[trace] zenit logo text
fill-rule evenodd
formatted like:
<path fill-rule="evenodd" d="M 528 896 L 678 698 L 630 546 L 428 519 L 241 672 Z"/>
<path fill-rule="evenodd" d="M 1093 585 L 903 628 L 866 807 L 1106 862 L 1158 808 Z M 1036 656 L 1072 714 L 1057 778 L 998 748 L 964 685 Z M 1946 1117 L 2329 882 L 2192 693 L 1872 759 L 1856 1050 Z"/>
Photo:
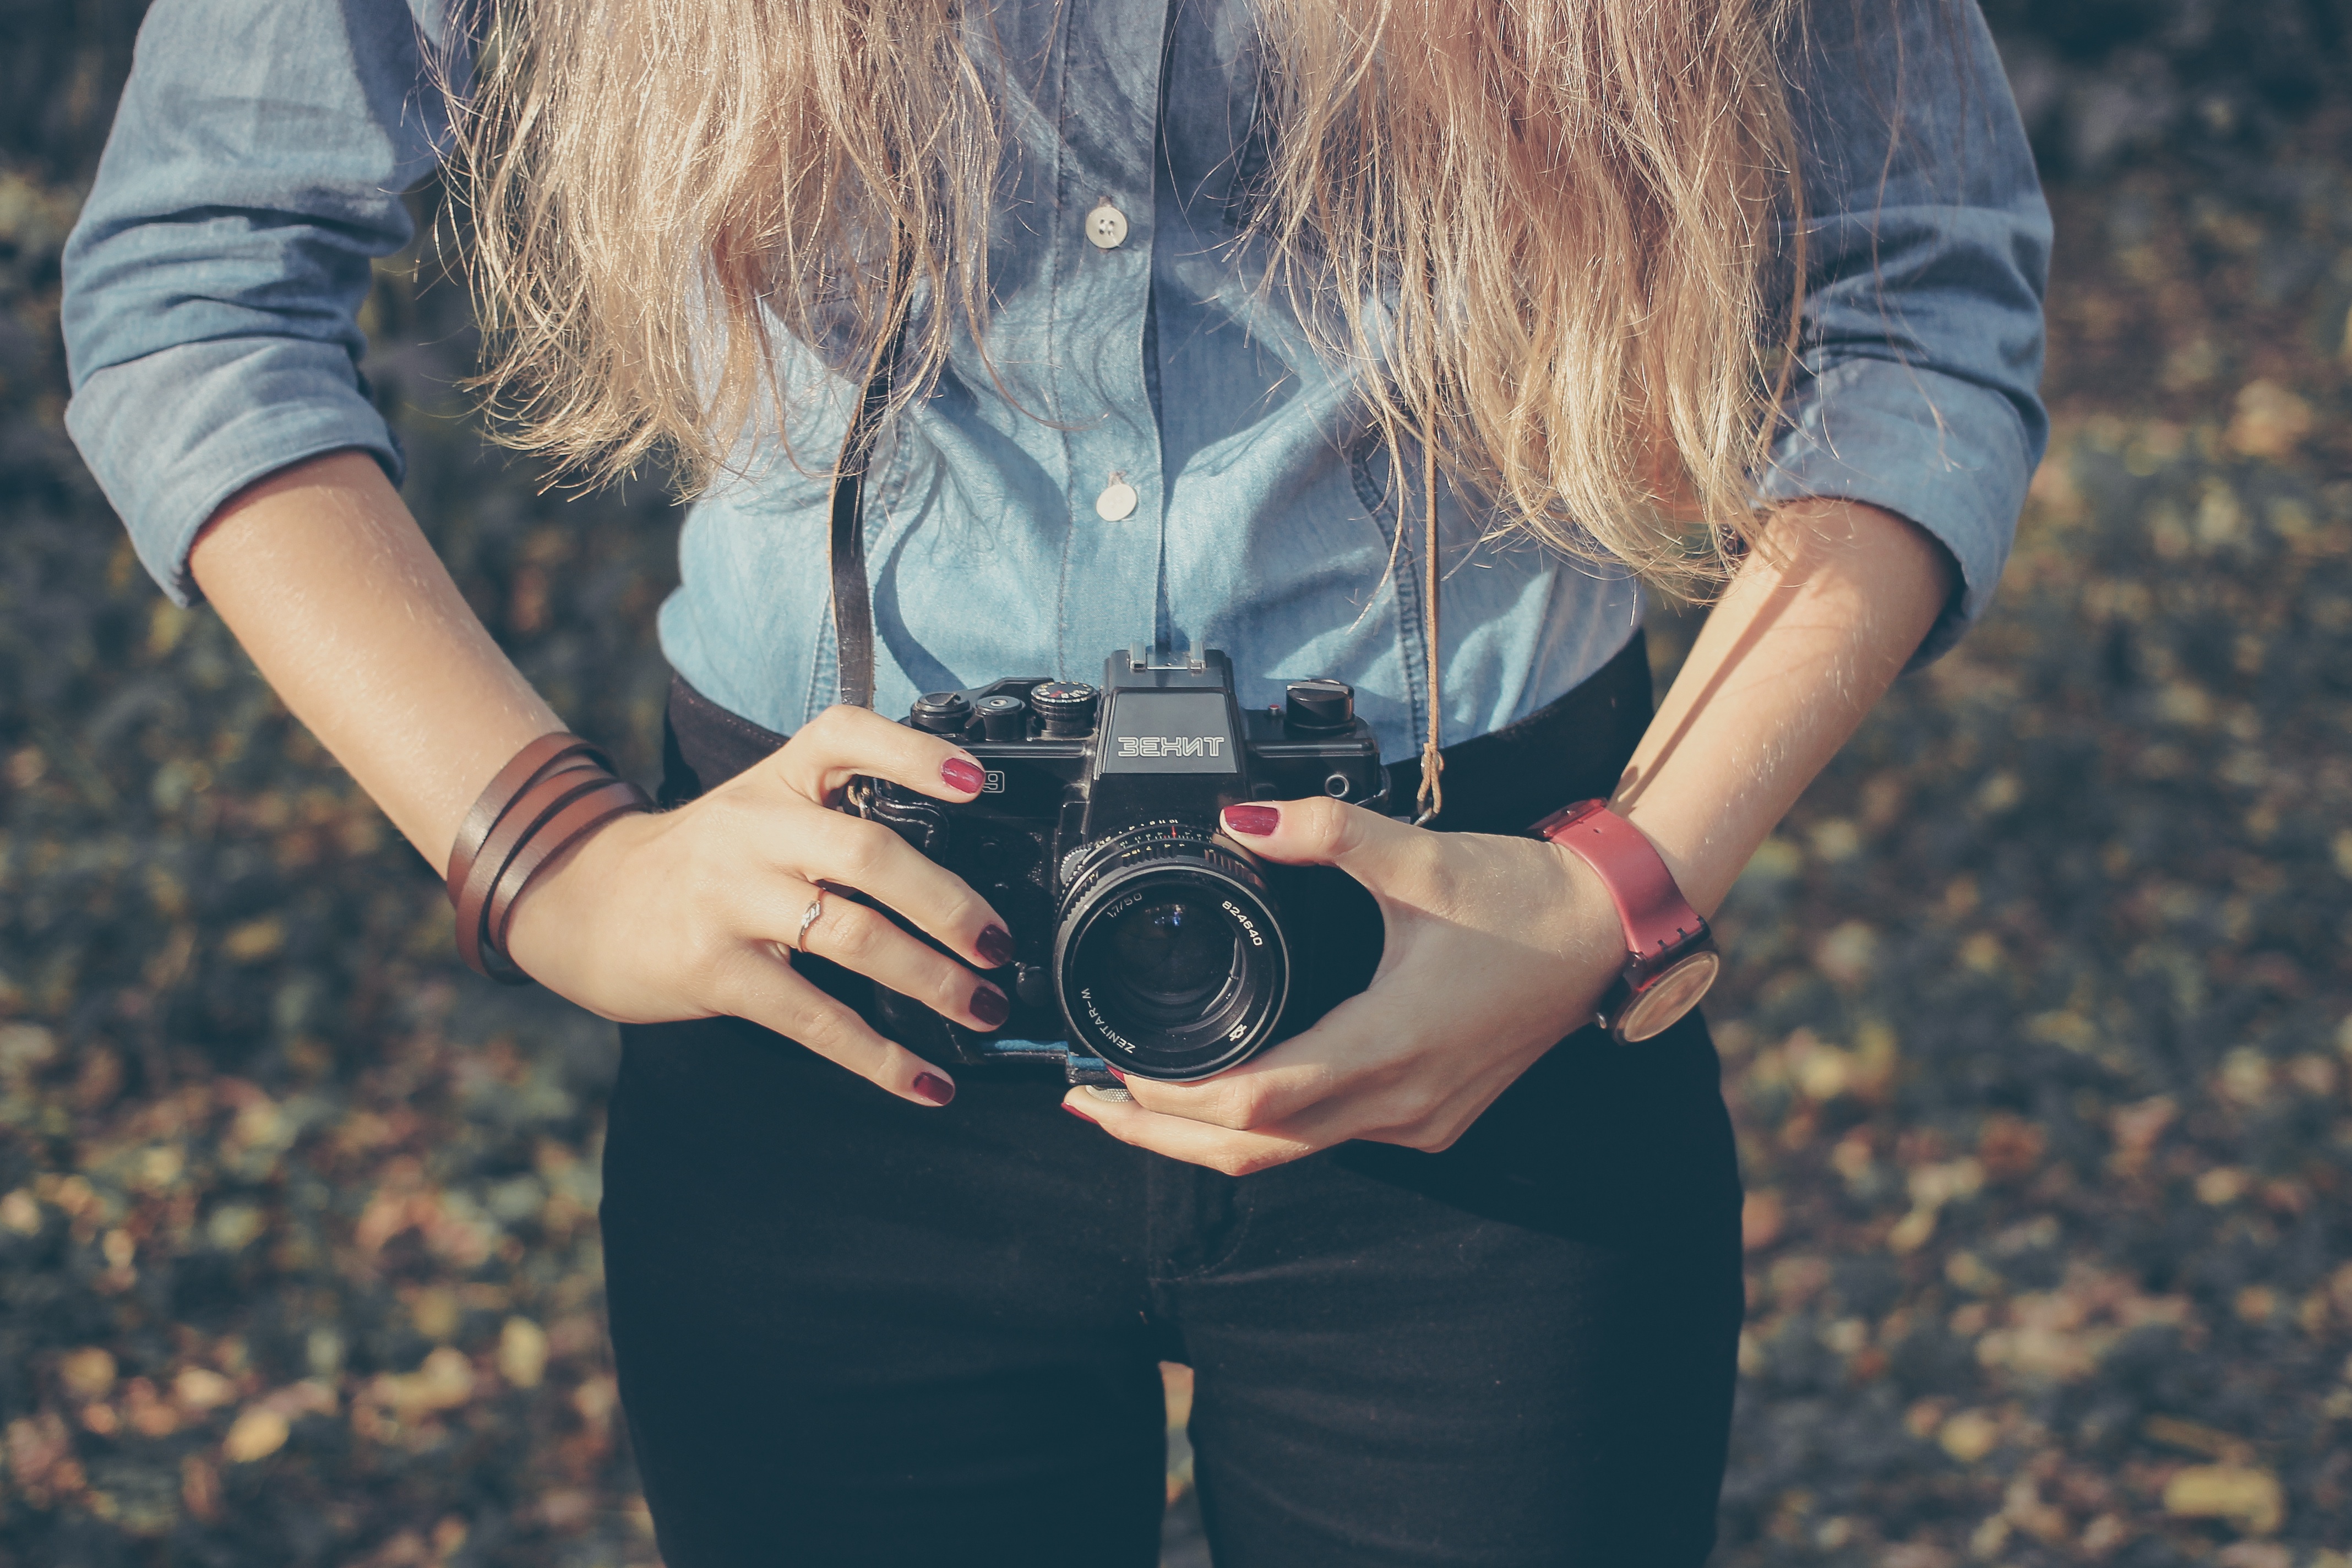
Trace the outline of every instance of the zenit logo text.
<path fill-rule="evenodd" d="M 1224 737 L 1120 736 L 1118 740 L 1118 756 L 1149 758 L 1208 756 L 1220 758 Z"/>

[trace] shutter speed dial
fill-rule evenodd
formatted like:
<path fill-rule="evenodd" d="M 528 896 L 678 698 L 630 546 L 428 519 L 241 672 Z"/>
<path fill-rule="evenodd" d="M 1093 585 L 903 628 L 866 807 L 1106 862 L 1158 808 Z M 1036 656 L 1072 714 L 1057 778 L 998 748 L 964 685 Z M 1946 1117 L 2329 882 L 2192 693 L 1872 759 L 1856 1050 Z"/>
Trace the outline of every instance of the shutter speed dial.
<path fill-rule="evenodd" d="M 1096 687 L 1081 682 L 1055 681 L 1037 686 L 1030 693 L 1029 705 L 1037 713 L 1046 737 L 1078 738 L 1092 733 L 1100 695 Z"/>

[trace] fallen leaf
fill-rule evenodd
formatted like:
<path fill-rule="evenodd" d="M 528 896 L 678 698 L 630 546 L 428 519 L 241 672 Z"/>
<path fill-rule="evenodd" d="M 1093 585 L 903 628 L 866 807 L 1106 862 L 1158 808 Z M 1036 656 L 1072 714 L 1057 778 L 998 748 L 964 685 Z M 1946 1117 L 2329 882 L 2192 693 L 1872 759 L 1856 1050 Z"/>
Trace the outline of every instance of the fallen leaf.
<path fill-rule="evenodd" d="M 2163 1505 L 2167 1512 L 2177 1517 L 2230 1520 L 2255 1535 L 2275 1532 L 2284 1519 L 2284 1496 L 2277 1478 L 2267 1470 L 2239 1465 L 2190 1466 L 2176 1472 L 2164 1488 Z"/>
<path fill-rule="evenodd" d="M 1945 1422 L 1937 1434 L 1938 1445 L 1954 1459 L 1964 1465 L 1975 1465 L 1996 1447 L 2000 1438 L 2000 1425 L 1982 1410 L 1968 1410 L 1954 1415 Z"/>
<path fill-rule="evenodd" d="M 223 1453 L 231 1462 L 248 1463 L 263 1458 L 282 1447 L 290 1435 L 290 1426 L 286 1416 L 265 1404 L 243 1410 L 233 1424 L 223 1444 Z"/>
<path fill-rule="evenodd" d="M 509 1318 L 502 1328 L 497 1359 L 499 1374 L 511 1386 L 527 1389 L 537 1387 L 542 1381 L 549 1353 L 548 1336 L 531 1319 L 517 1316 Z"/>

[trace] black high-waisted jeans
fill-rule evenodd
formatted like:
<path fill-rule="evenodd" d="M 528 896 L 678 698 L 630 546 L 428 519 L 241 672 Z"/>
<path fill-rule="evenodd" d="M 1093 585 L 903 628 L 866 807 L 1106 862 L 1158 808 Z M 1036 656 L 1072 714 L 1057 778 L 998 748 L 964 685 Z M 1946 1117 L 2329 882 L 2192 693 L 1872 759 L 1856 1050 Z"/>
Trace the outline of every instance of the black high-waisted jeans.
<path fill-rule="evenodd" d="M 626 1028 L 606 1144 L 603 1215 L 610 1313 L 625 1409 L 667 1563 L 1149 1568 L 1162 1510 L 1162 1358 L 1195 1371 L 1191 1431 L 1202 1513 L 1219 1568 L 1376 1568 L 1388 1564 L 1697 1568 L 1711 1548 L 1742 1310 L 1737 1167 L 1712 1046 L 1696 1016 L 1654 1043 L 1621 1049 L 1590 1028 L 1562 1041 L 1443 1154 L 1353 1143 L 1239 1180 L 1129 1148 L 1059 1110 L 1060 1074 L 1026 1067 L 955 1068 L 960 1093 L 944 1110 L 902 1102 L 779 1037 L 730 1019 Z M 1641 646 L 1538 719 L 1449 752 L 1447 826 L 1504 832 L 1612 784 L 1649 709 Z M 667 796 L 681 799 L 749 764 L 779 740 L 682 689 L 672 699 Z"/>

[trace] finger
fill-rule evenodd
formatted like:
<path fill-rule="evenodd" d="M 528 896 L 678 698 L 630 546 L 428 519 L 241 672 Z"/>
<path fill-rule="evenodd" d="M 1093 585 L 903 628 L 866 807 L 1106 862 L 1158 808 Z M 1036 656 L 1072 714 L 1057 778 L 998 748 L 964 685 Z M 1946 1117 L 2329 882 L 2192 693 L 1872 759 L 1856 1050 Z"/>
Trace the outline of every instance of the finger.
<path fill-rule="evenodd" d="M 798 949 L 862 974 L 941 1014 L 985 1033 L 1003 1024 L 1011 1008 L 1003 990 L 975 976 L 959 962 L 916 939 L 880 912 L 838 896 L 819 900 L 817 918 L 802 930 L 800 922 L 807 905 L 793 915 L 791 927 L 776 941 L 788 950 L 796 941 Z"/>
<path fill-rule="evenodd" d="M 775 862 L 801 879 L 853 888 L 891 910 L 979 968 L 995 969 L 1012 961 L 1013 945 L 1003 919 L 957 875 L 922 854 L 887 826 L 840 813 L 828 813 L 813 823 L 804 813 L 790 823 L 791 844 L 777 843 Z M 806 905 L 793 904 L 789 913 L 795 923 Z"/>
<path fill-rule="evenodd" d="M 1383 871 L 1420 846 L 1426 833 L 1364 808 L 1322 796 L 1290 801 L 1246 803 L 1225 807 L 1221 819 L 1223 827 L 1254 854 L 1281 864 L 1334 864 L 1368 885 L 1376 886 Z"/>
<path fill-rule="evenodd" d="M 1236 1131 L 1259 1130 L 1286 1123 L 1316 1105 L 1344 1093 L 1358 1094 L 1378 1088 L 1387 1079 L 1386 1047 L 1393 1037 L 1393 1018 L 1390 1032 L 1358 1040 L 1350 1031 L 1332 1028 L 1329 1016 L 1314 1028 L 1203 1081 L 1175 1084 L 1130 1076 L 1122 1079 L 1133 1100 L 1149 1110 Z"/>
<path fill-rule="evenodd" d="M 861 775 L 885 779 L 936 798 L 961 803 L 978 795 L 985 784 L 986 772 L 968 752 L 942 738 L 887 720 L 867 709 L 841 705 L 830 708 L 806 725 L 775 755 L 773 765 L 789 786 L 808 798 L 830 805 L 853 778 Z"/>
<path fill-rule="evenodd" d="M 1337 1116 L 1349 1122 L 1345 1137 L 1371 1136 L 1375 1130 L 1413 1116 L 1428 1088 L 1414 1073 L 1419 1046 L 1436 1027 L 1411 1008 L 1368 992 L 1345 999 L 1308 1029 L 1233 1068 L 1195 1083 L 1169 1083 L 1129 1075 L 1122 1079 L 1131 1098 L 1150 1110 L 1236 1131 L 1285 1129 L 1294 1134 Z"/>
<path fill-rule="evenodd" d="M 725 1011 L 774 1031 L 904 1100 L 929 1106 L 943 1106 L 954 1098 L 956 1085 L 944 1070 L 878 1035 L 856 1014 L 818 989 L 780 958 L 748 947 L 732 970 L 719 999 Z"/>
<path fill-rule="evenodd" d="M 1327 1145 L 1328 1142 L 1269 1131 L 1237 1131 L 1150 1110 L 1136 1101 L 1097 1098 L 1082 1088 L 1073 1089 L 1062 1102 L 1067 1110 L 1095 1123 L 1123 1142 L 1231 1175 L 1244 1175 L 1293 1161 Z"/>

